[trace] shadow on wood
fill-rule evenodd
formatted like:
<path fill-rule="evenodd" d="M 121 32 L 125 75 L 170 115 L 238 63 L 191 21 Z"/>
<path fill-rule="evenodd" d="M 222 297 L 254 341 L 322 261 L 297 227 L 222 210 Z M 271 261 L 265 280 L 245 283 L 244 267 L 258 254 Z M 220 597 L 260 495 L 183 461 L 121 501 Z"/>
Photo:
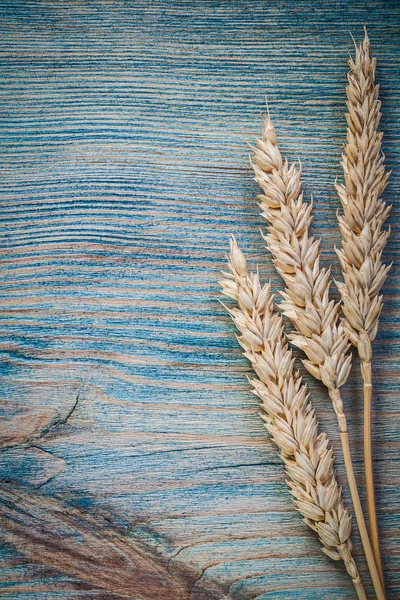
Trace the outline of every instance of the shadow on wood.
<path fill-rule="evenodd" d="M 164 565 L 142 549 L 140 549 L 124 536 L 108 529 L 99 527 L 90 517 L 75 509 L 66 506 L 57 500 L 33 494 L 13 486 L 0 487 L 0 519 L 5 540 L 12 543 L 18 550 L 34 562 L 53 567 L 96 586 L 127 597 L 133 597 L 138 600 L 152 600 L 159 598 L 165 600 L 184 600 L 188 598 L 188 584 L 169 572 Z"/>

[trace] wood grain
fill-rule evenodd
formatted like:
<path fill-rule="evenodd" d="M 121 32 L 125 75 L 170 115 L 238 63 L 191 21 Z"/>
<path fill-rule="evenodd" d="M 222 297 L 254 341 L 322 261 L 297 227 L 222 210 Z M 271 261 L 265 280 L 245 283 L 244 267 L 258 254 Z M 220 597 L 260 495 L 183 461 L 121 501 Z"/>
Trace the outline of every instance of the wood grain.
<path fill-rule="evenodd" d="M 0 516 L 5 540 L 34 562 L 56 568 L 63 572 L 77 577 L 88 583 L 128 598 L 134 597 L 143 600 L 151 600 L 159 597 L 180 600 L 188 597 L 188 592 L 181 579 L 172 577 L 165 568 L 150 556 L 133 545 L 130 540 L 111 530 L 109 523 L 95 524 L 80 511 L 72 510 L 60 502 L 12 487 L 8 489 L 4 487 L 0 492 L 1 501 Z"/>
<path fill-rule="evenodd" d="M 224 264 L 229 235 L 233 232 L 255 266 L 279 288 L 258 229 L 263 224 L 256 204 L 257 184 L 253 181 L 245 142 L 259 135 L 266 94 L 284 152 L 302 161 L 307 195 L 315 195 L 314 231 L 321 233 L 325 261 L 334 260 L 334 244 L 340 240 L 335 214 L 338 205 L 333 187 L 345 134 L 345 91 L 347 50 L 352 48 L 349 30 L 358 39 L 366 22 L 376 56 L 383 104 L 384 149 L 392 175 L 386 198 L 394 204 L 386 260 L 395 262 L 384 290 L 386 301 L 375 349 L 374 452 L 383 559 L 390 600 L 400 597 L 399 366 L 399 284 L 400 100 L 400 5 L 394 1 L 237 0 L 233 1 L 63 1 L 3 0 L 1 7 L 1 88 L 0 329 L 1 441 L 0 462 L 2 513 L 6 515 L 0 567 L 0 596 L 12 600 L 171 598 L 242 600 L 350 600 L 355 594 L 342 568 L 322 555 L 318 545 L 292 507 L 276 451 L 267 438 L 246 379 L 250 368 L 238 349 L 232 324 L 219 303 L 218 273 Z M 364 493 L 361 457 L 361 386 L 356 368 L 345 390 L 357 475 Z M 334 417 L 324 389 L 310 380 L 319 418 L 337 448 L 337 469 L 348 500 Z M 133 566 L 147 560 L 155 589 L 135 579 Z M 356 531 L 356 556 L 361 553 Z"/>

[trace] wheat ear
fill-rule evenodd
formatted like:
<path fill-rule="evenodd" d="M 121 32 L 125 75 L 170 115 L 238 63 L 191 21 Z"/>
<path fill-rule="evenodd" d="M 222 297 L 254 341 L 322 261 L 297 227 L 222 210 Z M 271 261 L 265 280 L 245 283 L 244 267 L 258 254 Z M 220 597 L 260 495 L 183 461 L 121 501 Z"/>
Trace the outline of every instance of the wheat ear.
<path fill-rule="evenodd" d="M 344 283 L 336 282 L 342 298 L 345 328 L 353 345 L 357 347 L 361 362 L 361 369 L 364 385 L 364 456 L 368 510 L 372 545 L 376 562 L 382 577 L 382 571 L 375 503 L 372 460 L 371 424 L 372 376 L 371 370 L 372 350 L 371 343 L 376 335 L 383 302 L 379 292 L 390 267 L 383 264 L 381 258 L 389 233 L 383 226 L 391 207 L 386 205 L 381 196 L 387 184 L 389 173 L 385 171 L 381 142 L 383 135 L 378 129 L 380 118 L 379 86 L 375 84 L 376 59 L 372 57 L 366 29 L 364 41 L 356 48 L 355 61 L 349 60 L 350 71 L 348 75 L 347 102 L 347 139 L 342 157 L 345 185 L 335 184 L 343 209 L 343 215 L 338 216 L 339 224 L 342 235 L 342 248 L 337 250 L 342 268 Z"/>
<path fill-rule="evenodd" d="M 320 267 L 320 241 L 309 236 L 309 227 L 311 223 L 312 202 L 304 203 L 302 194 L 301 169 L 283 159 L 277 144 L 277 135 L 269 117 L 264 120 L 263 136 L 257 142 L 252 165 L 258 182 L 264 192 L 259 197 L 262 214 L 270 224 L 265 238 L 276 268 L 286 284 L 283 301 L 280 306 L 298 332 L 289 336 L 293 344 L 302 349 L 308 357 L 303 363 L 311 374 L 322 381 L 328 390 L 338 421 L 346 471 L 361 539 L 378 600 L 382 600 L 385 596 L 372 551 L 357 488 L 351 456 L 347 426 L 340 389 L 347 379 L 351 366 L 351 355 L 347 354 L 349 346 L 347 333 L 339 320 L 339 304 L 329 299 L 330 270 Z"/>
<path fill-rule="evenodd" d="M 287 344 L 283 329 L 282 317 L 272 309 L 274 297 L 270 292 L 270 284 L 261 286 L 258 275 L 248 271 L 245 257 L 232 238 L 230 248 L 229 273 L 224 273 L 225 278 L 221 282 L 223 293 L 236 301 L 239 308 L 228 309 L 241 335 L 238 340 L 258 377 L 252 380 L 253 392 L 260 398 L 265 424 L 279 450 L 289 478 L 288 482 L 296 509 L 303 515 L 305 521 L 318 535 L 324 552 L 334 560 L 343 560 L 360 599 L 367 599 L 357 567 L 352 556 L 351 529 L 351 518 L 343 504 L 333 465 L 333 452 L 326 435 L 318 432 L 318 424 L 308 397 L 306 385 L 302 383 L 299 373 L 294 370 L 294 360 Z"/>

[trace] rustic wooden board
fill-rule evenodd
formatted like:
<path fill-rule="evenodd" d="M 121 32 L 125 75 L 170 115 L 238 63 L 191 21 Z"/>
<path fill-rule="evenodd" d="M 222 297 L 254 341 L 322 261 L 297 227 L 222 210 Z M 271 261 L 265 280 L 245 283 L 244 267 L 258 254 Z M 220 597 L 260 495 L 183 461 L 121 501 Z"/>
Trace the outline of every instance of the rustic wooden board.
<path fill-rule="evenodd" d="M 391 218 L 392 234 L 385 256 L 395 262 L 385 289 L 386 302 L 375 352 L 374 449 L 383 558 L 390 598 L 400 597 L 399 374 L 399 281 L 400 104 L 399 61 L 400 5 L 395 0 L 309 1 L 87 1 L 5 1 L 1 2 L 2 144 L 0 351 L 2 414 L 0 466 L 0 501 L 4 520 L 0 596 L 11 600 L 108 598 L 270 600 L 352 599 L 355 595 L 342 567 L 322 555 L 318 544 L 292 509 L 276 451 L 266 436 L 246 380 L 250 368 L 237 347 L 233 327 L 219 302 L 218 272 L 223 266 L 230 233 L 234 233 L 251 260 L 278 287 L 258 230 L 263 223 L 254 200 L 258 191 L 248 164 L 247 141 L 259 135 L 266 94 L 285 152 L 303 162 L 306 193 L 315 195 L 315 231 L 322 234 L 325 261 L 333 260 L 338 234 L 333 183 L 346 130 L 343 117 L 347 51 L 352 47 L 349 30 L 359 39 L 365 22 L 379 62 L 387 163 L 393 171 L 387 197 L 395 204 Z M 363 482 L 361 470 L 360 385 L 355 371 L 345 391 L 359 482 Z M 332 412 L 323 389 L 311 381 L 319 418 L 338 448 L 338 437 Z M 340 450 L 336 451 L 339 476 L 344 481 Z"/>

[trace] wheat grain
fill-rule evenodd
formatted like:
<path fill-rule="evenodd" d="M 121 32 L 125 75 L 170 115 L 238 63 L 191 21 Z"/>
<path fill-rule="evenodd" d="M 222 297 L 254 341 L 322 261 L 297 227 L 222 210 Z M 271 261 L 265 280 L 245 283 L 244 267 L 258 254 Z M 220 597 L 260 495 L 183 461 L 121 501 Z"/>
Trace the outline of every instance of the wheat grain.
<path fill-rule="evenodd" d="M 302 362 L 311 374 L 322 381 L 328 390 L 338 421 L 346 471 L 364 550 L 378 599 L 386 598 L 371 547 L 359 496 L 351 458 L 348 431 L 340 389 L 347 379 L 351 366 L 351 356 L 348 352 L 349 346 L 348 332 L 339 320 L 339 303 L 329 299 L 330 269 L 320 268 L 320 242 L 309 235 L 311 220 L 312 203 L 303 202 L 301 169 L 283 159 L 277 144 L 276 132 L 269 117 L 264 120 L 262 139 L 258 139 L 252 164 L 256 178 L 263 191 L 259 198 L 262 214 L 270 224 L 265 238 L 276 268 L 287 286 L 280 307 L 298 332 L 289 336 L 292 343 L 303 350 L 308 358 Z"/>
<path fill-rule="evenodd" d="M 381 104 L 378 98 L 379 86 L 375 84 L 376 59 L 372 57 L 366 29 L 364 41 L 356 49 L 355 61 L 349 60 L 350 71 L 348 75 L 347 99 L 347 140 L 342 157 L 345 185 L 335 184 L 343 209 L 343 214 L 337 217 L 342 236 L 342 246 L 337 252 L 341 264 L 344 282 L 336 282 L 343 302 L 344 325 L 351 341 L 357 348 L 362 362 L 362 375 L 364 382 L 364 454 L 369 517 L 372 542 L 375 558 L 382 575 L 376 514 L 372 465 L 371 424 L 372 377 L 371 367 L 372 353 L 371 343 L 376 337 L 383 300 L 379 292 L 390 268 L 382 263 L 382 253 L 389 234 L 383 227 L 391 207 L 386 205 L 381 196 L 386 187 L 389 175 L 384 166 L 384 156 L 381 150 L 382 133 L 378 131 Z"/>
<path fill-rule="evenodd" d="M 264 413 L 263 417 L 267 428 L 278 448 L 289 478 L 288 484 L 297 509 L 303 516 L 306 523 L 318 534 L 324 552 L 334 560 L 343 560 L 357 592 L 359 598 L 366 598 L 359 573 L 351 553 L 351 518 L 344 506 L 334 470 L 332 449 L 326 435 L 318 432 L 318 424 L 307 394 L 307 387 L 302 382 L 298 372 L 294 371 L 294 360 L 287 344 L 283 330 L 282 317 L 273 310 L 273 298 L 269 284 L 262 286 L 258 275 L 248 271 L 245 258 L 232 238 L 229 265 L 230 273 L 225 273 L 222 281 L 223 293 L 236 301 L 239 308 L 228 309 L 241 335 L 238 340 L 258 377 L 251 380 L 254 392 L 260 399 Z"/>

